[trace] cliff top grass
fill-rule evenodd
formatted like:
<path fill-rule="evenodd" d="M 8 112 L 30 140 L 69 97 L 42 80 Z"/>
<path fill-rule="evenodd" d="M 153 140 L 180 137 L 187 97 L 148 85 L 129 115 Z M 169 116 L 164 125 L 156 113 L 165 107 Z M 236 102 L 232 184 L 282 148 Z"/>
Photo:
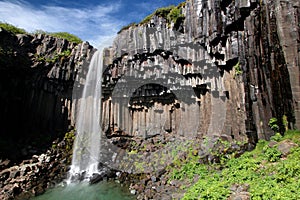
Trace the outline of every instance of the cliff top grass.
<path fill-rule="evenodd" d="M 50 36 L 58 38 L 65 39 L 70 42 L 76 43 L 76 44 L 84 42 L 80 39 L 80 38 L 70 33 L 66 32 L 46 32 L 42 30 L 36 30 L 36 31 L 32 33 L 35 34 L 39 34 L 50 35 Z"/>
<path fill-rule="evenodd" d="M 223 156 L 225 161 L 223 164 L 211 164 L 207 165 L 199 163 L 199 157 L 195 156 L 191 156 L 186 160 L 174 166 L 170 172 L 170 179 L 188 183 L 183 185 L 181 189 L 186 190 L 183 199 L 228 199 L 231 194 L 234 187 L 239 186 L 247 188 L 245 192 L 253 199 L 300 199 L 300 167 L 299 163 L 300 157 L 300 131 L 287 131 L 284 136 L 277 134 L 271 138 L 271 141 L 260 140 L 253 151 L 245 153 L 236 159 L 234 155 Z M 284 155 L 278 148 L 278 145 L 283 143 L 294 143 L 295 147 L 291 149 L 288 155 Z M 199 177 L 196 182 L 194 177 Z"/>
<path fill-rule="evenodd" d="M 58 32 L 54 33 L 47 33 L 51 36 L 59 38 L 68 40 L 69 42 L 78 43 L 76 44 L 81 43 L 84 42 L 78 37 L 74 35 L 67 32 Z"/>
<path fill-rule="evenodd" d="M 124 30 L 126 30 L 134 26 L 143 25 L 149 23 L 154 16 L 156 16 L 161 17 L 166 19 L 168 23 L 175 22 L 173 23 L 177 23 L 179 19 L 180 20 L 181 20 L 185 17 L 184 16 L 182 13 L 182 7 L 184 7 L 186 3 L 187 2 L 183 2 L 178 5 L 179 6 L 171 5 L 169 6 L 156 9 L 153 13 L 147 16 L 140 22 L 138 24 L 134 22 L 122 27 L 118 33 L 118 34 Z"/>
<path fill-rule="evenodd" d="M 13 34 L 42 34 L 49 35 L 54 37 L 68 40 L 69 42 L 73 42 L 78 44 L 79 43 L 83 42 L 80 38 L 70 33 L 66 32 L 53 32 L 55 33 L 46 32 L 42 30 L 36 30 L 35 32 L 31 33 L 26 32 L 24 29 L 16 27 L 16 26 L 6 23 L 0 22 L 0 28 L 2 28 L 9 32 L 10 32 Z"/>
<path fill-rule="evenodd" d="M 23 29 L 17 27 L 7 23 L 0 22 L 0 28 L 6 29 L 5 30 L 10 32 L 14 34 L 26 34 L 27 32 Z"/>

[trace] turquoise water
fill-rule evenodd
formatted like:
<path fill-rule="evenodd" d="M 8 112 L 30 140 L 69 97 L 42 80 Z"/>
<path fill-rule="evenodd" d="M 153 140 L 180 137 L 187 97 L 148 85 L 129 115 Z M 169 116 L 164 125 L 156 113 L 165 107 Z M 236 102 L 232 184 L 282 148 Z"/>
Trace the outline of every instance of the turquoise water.
<path fill-rule="evenodd" d="M 47 190 L 44 194 L 31 199 L 38 200 L 132 200 L 136 197 L 130 194 L 127 187 L 122 187 L 118 184 L 113 182 L 106 182 L 104 181 L 97 184 L 91 185 L 87 183 L 70 184 L 70 185 L 64 187 L 58 186 L 55 188 Z"/>

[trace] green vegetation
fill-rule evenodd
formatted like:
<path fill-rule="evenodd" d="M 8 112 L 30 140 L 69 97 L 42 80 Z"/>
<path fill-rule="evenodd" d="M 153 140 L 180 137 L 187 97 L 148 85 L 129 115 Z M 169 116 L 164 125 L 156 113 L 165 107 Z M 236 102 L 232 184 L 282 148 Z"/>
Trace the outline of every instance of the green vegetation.
<path fill-rule="evenodd" d="M 269 120 L 268 125 L 275 133 L 283 133 L 283 132 L 288 130 L 288 125 L 289 123 L 286 115 L 283 115 L 282 117 L 278 119 L 274 117 L 273 117 Z"/>
<path fill-rule="evenodd" d="M 43 62 L 54 63 L 65 58 L 68 58 L 71 54 L 71 52 L 68 48 L 68 50 L 66 50 L 60 53 L 54 52 L 52 55 L 52 57 L 47 57 L 39 55 L 35 55 L 37 61 Z"/>
<path fill-rule="evenodd" d="M 277 145 L 274 145 L 269 142 L 261 139 L 253 151 L 245 153 L 237 159 L 232 157 L 222 164 L 213 164 L 207 165 L 198 163 L 200 158 L 191 151 L 186 160 L 179 163 L 170 169 L 170 179 L 187 181 L 194 184 L 187 189 L 183 199 L 187 200 L 194 199 L 228 199 L 232 191 L 229 189 L 235 185 L 249 185 L 248 192 L 252 199 L 300 199 L 300 167 L 299 163 L 300 155 L 300 146 L 296 147 L 291 150 L 289 155 L 283 157 L 282 153 L 278 150 Z M 276 135 L 271 139 L 279 142 L 288 140 L 300 145 L 300 131 L 287 131 L 283 137 Z M 199 179 L 195 182 L 194 180 L 195 176 Z"/>
<path fill-rule="evenodd" d="M 166 19 L 167 19 L 168 14 L 170 13 L 173 8 L 175 8 L 174 4 L 173 6 L 172 4 L 171 6 L 160 8 L 159 7 L 156 11 L 149 15 L 144 18 L 140 23 L 142 25 L 147 23 L 151 21 L 149 20 L 153 19 L 151 18 L 156 15 L 157 16 L 162 17 Z"/>
<path fill-rule="evenodd" d="M 130 29 L 128 28 L 138 25 L 134 22 L 133 22 L 129 24 L 124 26 L 119 30 L 121 31 L 118 31 L 118 34 L 124 30 Z"/>
<path fill-rule="evenodd" d="M 169 22 L 174 22 L 174 24 L 176 24 L 181 23 L 184 19 L 184 15 L 182 13 L 182 8 L 180 7 L 175 7 L 168 13 L 167 18 L 168 22 L 171 23 Z"/>
<path fill-rule="evenodd" d="M 159 8 L 154 12 L 154 15 L 165 18 L 167 18 L 167 16 L 171 11 L 171 10 L 175 8 L 174 4 L 173 6 L 172 4 L 171 6 Z"/>
<path fill-rule="evenodd" d="M 133 23 L 131 23 L 121 28 L 119 32 L 117 33 L 119 33 L 130 28 L 131 27 L 144 24 L 149 23 L 153 16 L 157 16 L 165 18 L 169 24 L 172 22 L 174 22 L 175 26 L 176 24 L 180 24 L 184 19 L 184 15 L 182 13 L 182 7 L 184 7 L 186 3 L 184 2 L 182 3 L 180 3 L 177 7 L 173 5 L 167 6 L 168 7 L 159 8 L 156 10 L 151 14 L 145 17 L 139 24 Z"/>
<path fill-rule="evenodd" d="M 76 36 L 72 34 L 65 32 L 63 32 L 49 33 L 42 30 L 37 30 L 32 34 L 43 34 L 48 35 L 59 38 L 65 39 L 69 41 L 69 42 L 80 43 L 82 42 L 82 40 Z M 0 28 L 2 28 L 14 34 L 28 34 L 25 30 L 17 27 L 13 25 L 6 23 L 0 22 Z"/>
<path fill-rule="evenodd" d="M 42 30 L 38 29 L 40 30 L 35 30 L 35 31 L 31 33 L 35 35 L 37 34 L 41 34 L 46 35 L 48 34 L 46 31 Z"/>
<path fill-rule="evenodd" d="M 235 72 L 235 76 L 241 75 L 243 72 L 240 65 L 240 61 L 239 63 L 238 61 L 236 65 L 234 65 L 233 69 L 234 67 Z"/>
<path fill-rule="evenodd" d="M 270 119 L 268 124 L 271 129 L 275 132 L 278 132 L 279 130 L 278 122 L 277 118 L 274 117 Z"/>
<path fill-rule="evenodd" d="M 7 23 L 0 22 L 0 28 L 6 29 L 5 30 L 10 32 L 14 34 L 26 34 L 26 31 L 25 30 L 12 25 Z"/>
<path fill-rule="evenodd" d="M 73 144 L 75 139 L 75 130 L 71 130 L 71 131 L 66 133 L 64 137 L 65 145 L 66 145 L 65 148 L 67 151 L 72 151 Z"/>
<path fill-rule="evenodd" d="M 84 42 L 81 39 L 74 35 L 66 32 L 58 32 L 56 33 L 47 33 L 51 36 L 64 39 L 68 40 L 70 42 L 79 43 Z"/>
<path fill-rule="evenodd" d="M 154 13 L 153 13 L 149 15 L 144 18 L 140 23 L 142 25 L 147 23 L 150 22 L 150 21 L 154 15 Z"/>
<path fill-rule="evenodd" d="M 162 17 L 168 20 L 169 23 L 173 21 L 175 24 L 178 20 L 179 19 L 183 19 L 184 17 L 181 13 L 181 7 L 185 5 L 184 4 L 180 4 L 176 7 L 173 5 L 166 7 L 160 8 L 158 9 L 153 13 L 144 18 L 140 23 L 140 24 L 144 24 L 149 22 L 153 16 L 157 16 Z"/>

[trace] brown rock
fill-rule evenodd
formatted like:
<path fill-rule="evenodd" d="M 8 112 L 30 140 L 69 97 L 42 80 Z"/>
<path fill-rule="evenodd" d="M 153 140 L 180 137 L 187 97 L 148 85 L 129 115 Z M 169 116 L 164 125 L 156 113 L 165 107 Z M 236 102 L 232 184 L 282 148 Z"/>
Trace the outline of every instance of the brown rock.
<path fill-rule="evenodd" d="M 34 194 L 36 196 L 43 194 L 45 191 L 45 189 L 40 185 L 35 187 L 32 189 L 32 194 Z"/>
<path fill-rule="evenodd" d="M 289 140 L 285 140 L 280 142 L 279 143 L 277 147 L 278 149 L 282 154 L 283 156 L 287 156 L 290 152 L 292 148 L 297 147 L 299 146 L 295 143 Z"/>

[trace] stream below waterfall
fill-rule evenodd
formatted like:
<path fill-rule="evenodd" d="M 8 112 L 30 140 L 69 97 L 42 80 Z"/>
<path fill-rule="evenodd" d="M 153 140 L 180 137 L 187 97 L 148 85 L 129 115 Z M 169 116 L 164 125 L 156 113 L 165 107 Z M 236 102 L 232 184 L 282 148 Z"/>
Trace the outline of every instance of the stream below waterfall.
<path fill-rule="evenodd" d="M 136 198 L 129 192 L 127 187 L 121 187 L 119 183 L 103 181 L 99 183 L 91 185 L 89 183 L 85 182 L 73 184 L 70 184 L 66 186 L 58 186 L 52 189 L 47 190 L 44 194 L 32 198 L 30 199 L 37 200 L 132 200 Z"/>

